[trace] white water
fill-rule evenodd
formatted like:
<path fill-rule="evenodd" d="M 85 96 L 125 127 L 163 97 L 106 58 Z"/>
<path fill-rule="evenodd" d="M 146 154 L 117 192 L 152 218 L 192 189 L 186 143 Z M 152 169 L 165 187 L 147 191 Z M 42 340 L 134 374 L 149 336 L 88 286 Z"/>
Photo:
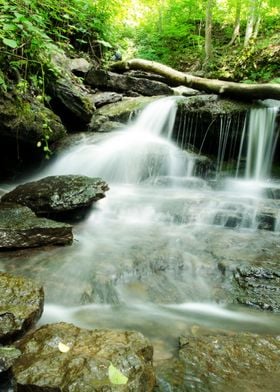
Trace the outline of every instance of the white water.
<path fill-rule="evenodd" d="M 272 107 L 266 107 L 255 109 L 251 109 L 248 121 L 243 131 L 241 145 L 240 144 L 239 162 L 237 168 L 237 175 L 242 152 L 246 147 L 246 166 L 245 175 L 247 179 L 252 179 L 256 181 L 266 180 L 270 176 L 271 166 L 275 150 L 275 148 L 278 138 L 278 133 L 275 128 L 275 121 L 279 107 L 276 106 Z"/>
<path fill-rule="evenodd" d="M 101 177 L 108 181 L 110 189 L 105 198 L 97 203 L 88 218 L 74 228 L 75 241 L 72 247 L 59 248 L 49 251 L 47 255 L 40 251 L 26 261 L 30 266 L 32 276 L 40 276 L 46 291 L 46 305 L 41 323 L 52 322 L 64 320 L 87 328 L 124 328 L 140 330 L 152 339 L 156 350 L 156 359 L 162 359 L 173 350 L 181 333 L 189 333 L 192 327 L 199 325 L 210 331 L 219 328 L 260 332 L 279 332 L 279 317 L 238 307 L 226 306 L 228 287 L 224 287 L 217 264 L 233 265 L 246 261 L 253 263 L 260 255 L 272 260 L 278 255 L 279 233 L 258 230 L 258 212 L 268 207 L 257 184 L 241 180 L 226 180 L 220 189 L 212 189 L 205 180 L 192 177 L 194 162 L 193 156 L 181 150 L 170 141 L 176 110 L 176 100 L 164 99 L 151 104 L 133 124 L 94 143 L 82 142 L 61 155 L 41 176 L 60 174 L 81 174 Z M 219 162 L 223 162 L 229 124 L 225 121 L 219 151 Z M 25 263 L 14 260 L 18 272 L 25 271 Z"/>
<path fill-rule="evenodd" d="M 61 174 L 82 174 L 92 176 L 100 176 L 111 184 L 114 183 L 126 183 L 135 184 L 152 177 L 163 176 L 190 176 L 193 166 L 193 159 L 187 152 L 183 152 L 169 140 L 171 136 L 174 124 L 176 112 L 176 100 L 163 98 L 159 106 L 158 102 L 151 103 L 132 125 L 128 126 L 122 131 L 116 132 L 109 138 L 95 144 L 89 144 L 83 143 L 79 146 L 75 147 L 58 159 L 53 166 L 48 169 L 46 175 Z M 165 137 L 161 136 L 163 132 Z"/>

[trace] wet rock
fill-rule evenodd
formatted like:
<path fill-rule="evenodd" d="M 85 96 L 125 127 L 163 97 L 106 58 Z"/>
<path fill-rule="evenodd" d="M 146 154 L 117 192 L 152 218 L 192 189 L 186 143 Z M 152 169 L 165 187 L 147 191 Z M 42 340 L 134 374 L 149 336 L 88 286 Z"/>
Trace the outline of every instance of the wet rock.
<path fill-rule="evenodd" d="M 38 218 L 32 210 L 27 207 L 17 204 L 0 202 L 0 249 L 9 249 L 35 247 L 46 245 L 66 245 L 71 244 L 73 240 L 72 229 L 70 225 L 53 221 L 45 218 Z M 8 313 L 5 317 L 7 318 L 7 322 L 13 322 Z"/>
<path fill-rule="evenodd" d="M 59 117 L 55 115 L 52 111 L 47 108 L 38 100 L 28 101 L 27 99 L 23 100 L 18 96 L 17 97 L 7 94 L 0 94 L 0 110 L 1 114 L 0 119 L 0 136 L 2 141 L 4 137 L 15 139 L 17 142 L 21 141 L 36 146 L 37 142 L 44 139 L 47 134 L 48 140 L 51 143 L 58 140 L 66 134 L 66 130 L 63 125 Z M 47 131 L 51 128 L 51 132 Z"/>
<path fill-rule="evenodd" d="M 0 347 L 0 374 L 3 372 L 7 371 L 13 364 L 17 358 L 21 355 L 21 351 L 12 346 L 7 346 L 3 347 Z"/>
<path fill-rule="evenodd" d="M 92 64 L 88 62 L 85 58 L 72 58 L 74 59 L 69 59 L 68 62 L 70 70 L 75 74 L 79 76 L 80 74 L 84 75 L 91 69 L 92 65 Z"/>
<path fill-rule="evenodd" d="M 238 158 L 239 149 L 235 148 L 236 140 L 240 140 L 247 112 L 253 106 L 248 104 L 228 99 L 221 99 L 216 95 L 204 95 L 190 96 L 178 100 L 178 108 L 173 132 L 173 136 L 178 143 L 183 148 L 187 148 L 189 143 L 200 150 L 203 155 L 219 156 L 220 152 L 218 151 L 222 138 L 226 137 L 227 143 L 223 152 L 225 161 Z"/>
<path fill-rule="evenodd" d="M 15 202 L 27 206 L 39 215 L 47 215 L 79 211 L 90 206 L 95 202 L 105 197 L 105 193 L 109 188 L 106 182 L 99 178 L 93 178 L 85 176 L 73 175 L 64 175 L 60 176 L 52 176 L 46 177 L 40 180 L 24 184 L 17 187 L 12 191 L 6 194 L 2 197 L 2 201 L 9 202 Z"/>
<path fill-rule="evenodd" d="M 102 70 L 91 69 L 88 73 L 85 80 L 91 87 L 95 87 L 103 89 L 109 91 L 125 92 L 130 91 L 146 96 L 173 95 L 173 91 L 170 87 L 163 83 L 158 81 L 149 80 L 144 78 L 139 78 L 133 77 L 129 75 L 122 75 Z"/>
<path fill-rule="evenodd" d="M 0 272 L 0 296 L 1 300 L 0 309 L 0 343 L 8 342 L 16 339 L 25 333 L 35 324 L 42 314 L 43 308 L 44 296 L 43 289 L 34 282 L 23 277 L 15 276 Z M 7 348 L 3 367 L 6 369 L 6 366 L 17 356 L 15 351 L 7 354 Z"/>
<path fill-rule="evenodd" d="M 106 133 L 109 132 L 120 130 L 124 128 L 124 124 L 121 123 L 116 121 L 107 121 L 103 123 L 102 123 L 98 130 L 98 132 Z"/>
<path fill-rule="evenodd" d="M 263 230 L 274 231 L 275 226 L 276 226 L 278 211 L 270 209 L 266 209 L 259 212 L 258 212 L 256 216 L 257 228 Z"/>
<path fill-rule="evenodd" d="M 230 335 L 219 335 L 195 337 L 181 336 L 179 358 L 185 362 L 185 381 L 186 385 L 184 391 L 194 391 L 237 392 L 241 391 L 249 392 L 276 391 L 279 385 L 280 369 L 279 357 L 280 343 L 280 337 L 264 336 L 246 333 L 239 333 Z"/>
<path fill-rule="evenodd" d="M 271 187 L 269 187 L 265 189 L 265 194 L 267 198 L 271 199 L 275 199 L 279 200 L 280 198 L 280 189 L 279 187 L 275 188 Z"/>
<path fill-rule="evenodd" d="M 126 75 L 137 78 L 142 78 L 146 79 L 151 80 L 162 82 L 166 84 L 168 84 L 171 82 L 168 80 L 163 76 L 156 74 L 138 70 L 131 70 L 123 73 Z"/>
<path fill-rule="evenodd" d="M 93 132 L 98 132 L 102 129 L 102 125 L 107 122 L 112 122 L 125 123 L 132 117 L 141 110 L 149 103 L 154 100 L 154 98 L 146 97 L 140 97 L 134 98 L 125 99 L 119 102 L 112 104 L 107 105 L 96 110 L 96 111 L 92 117 L 89 127 L 89 130 Z"/>
<path fill-rule="evenodd" d="M 214 225 L 223 226 L 223 227 L 232 228 L 236 228 L 241 226 L 243 221 L 243 217 L 242 213 L 231 211 L 219 211 L 215 216 L 213 222 Z"/>
<path fill-rule="evenodd" d="M 49 145 L 66 135 L 66 129 L 58 116 L 54 114 L 51 110 L 45 107 L 42 102 L 27 95 L 24 99 L 17 95 L 0 93 L 0 136 L 1 140 L 0 147 L 0 164 L 1 168 L 0 175 L 0 181 L 17 177 L 27 168 L 32 168 L 45 158 L 46 154 L 43 149 L 47 143 Z M 39 141 L 41 144 L 41 148 L 36 147 Z"/>
<path fill-rule="evenodd" d="M 202 92 L 198 90 L 193 89 L 185 86 L 177 86 L 179 87 L 174 87 L 173 90 L 175 95 L 181 95 L 186 97 L 198 95 L 202 95 Z"/>
<path fill-rule="evenodd" d="M 280 312 L 280 274 L 276 265 L 266 265 L 263 262 L 263 265 L 256 266 L 245 265 L 241 266 L 237 266 L 233 273 L 233 286 L 235 289 L 236 298 L 239 303 L 248 305 L 257 308 L 265 310 L 270 310 L 276 312 Z"/>
<path fill-rule="evenodd" d="M 60 324 L 45 325 L 30 335 L 23 338 L 19 343 L 18 348 L 22 351 L 22 355 L 13 366 L 13 370 L 18 387 L 23 391 L 43 391 L 48 390 L 49 392 L 66 391 L 76 392 L 113 391 L 148 392 L 153 390 L 155 379 L 152 364 L 153 348 L 147 340 L 141 333 L 131 331 L 105 330 L 87 330 L 78 328 L 71 324 L 59 323 Z M 129 379 L 126 383 L 118 385 L 109 379 L 108 370 L 111 364 Z M 61 352 L 60 343 L 64 343 L 65 352 Z"/>
<path fill-rule="evenodd" d="M 117 102 L 122 100 L 123 96 L 114 92 L 98 92 L 100 93 L 92 94 L 89 96 L 89 100 L 93 103 L 91 104 L 97 108 L 103 107 L 102 106 Z"/>
<path fill-rule="evenodd" d="M 64 121 L 64 122 L 71 131 L 71 122 L 73 122 L 75 126 L 85 128 L 90 121 L 92 115 L 95 109 L 95 108 L 92 104 L 89 93 L 85 89 L 84 87 L 73 80 L 69 78 L 60 78 L 48 86 L 50 96 L 52 97 L 52 104 L 55 110 L 60 116 Z M 67 121 L 67 116 L 69 117 L 68 122 Z"/>

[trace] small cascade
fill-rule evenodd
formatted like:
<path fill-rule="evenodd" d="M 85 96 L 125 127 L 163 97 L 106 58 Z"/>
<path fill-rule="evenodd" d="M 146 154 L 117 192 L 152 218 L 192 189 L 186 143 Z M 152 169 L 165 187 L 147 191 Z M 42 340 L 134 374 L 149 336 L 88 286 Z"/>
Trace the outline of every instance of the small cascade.
<path fill-rule="evenodd" d="M 276 132 L 276 118 L 278 110 L 278 107 L 264 107 L 262 108 L 257 108 L 251 109 L 248 119 L 243 130 L 237 167 L 237 177 L 239 174 L 240 162 L 245 152 L 246 163 L 245 172 L 245 178 L 256 181 L 260 181 L 269 178 L 274 154 L 279 132 Z"/>
<path fill-rule="evenodd" d="M 83 221 L 74 224 L 75 241 L 71 247 L 46 247 L 28 252 L 3 252 L 0 266 L 4 271 L 29 276 L 43 284 L 45 293 L 45 303 L 42 324 L 65 321 L 87 329 L 118 329 L 139 331 L 150 339 L 154 347 L 154 366 L 164 365 L 164 370 L 158 378 L 159 391 L 189 390 L 190 379 L 178 358 L 178 336 L 194 338 L 214 337 L 215 333 L 228 337 L 238 333 L 271 334 L 278 336 L 280 332 L 279 303 L 280 211 L 280 184 L 270 181 L 265 190 L 266 196 L 259 192 L 259 183 L 242 178 L 219 176 L 215 179 L 191 177 L 195 154 L 184 151 L 190 144 L 205 154 L 204 147 L 217 157 L 217 170 L 225 172 L 226 162 L 239 156 L 239 163 L 248 154 L 246 176 L 263 179 L 269 172 L 277 136 L 274 125 L 276 110 L 258 109 L 251 112 L 241 140 L 244 116 L 217 116 L 215 126 L 210 122 L 204 128 L 199 113 L 183 114 L 176 122 L 180 132 L 172 135 L 176 111 L 176 97 L 166 99 L 160 99 L 148 106 L 132 124 L 108 135 L 93 135 L 93 139 L 83 140 L 52 162 L 41 176 L 68 174 L 99 176 L 108 182 L 110 189 L 104 198 L 96 203 Z M 199 391 L 209 390 L 208 379 L 203 379 L 198 386 Z M 241 379 L 244 390 L 254 390 Z M 233 384 L 233 390 L 240 390 L 239 384 Z M 177 145 L 171 142 L 171 135 L 178 141 Z M 276 381 L 275 391 L 280 388 Z M 269 309 L 276 311 L 269 315 Z"/>
<path fill-rule="evenodd" d="M 48 171 L 48 175 L 57 174 L 75 174 L 81 173 L 91 176 L 99 176 L 111 183 L 130 183 L 135 184 L 146 180 L 151 177 L 174 176 L 184 176 L 189 175 L 193 167 L 193 158 L 188 153 L 181 150 L 170 140 L 174 124 L 177 108 L 176 97 L 160 99 L 148 105 L 132 124 L 124 128 L 123 131 L 115 132 L 111 137 L 94 144 L 81 144 L 75 147 L 58 159 Z"/>

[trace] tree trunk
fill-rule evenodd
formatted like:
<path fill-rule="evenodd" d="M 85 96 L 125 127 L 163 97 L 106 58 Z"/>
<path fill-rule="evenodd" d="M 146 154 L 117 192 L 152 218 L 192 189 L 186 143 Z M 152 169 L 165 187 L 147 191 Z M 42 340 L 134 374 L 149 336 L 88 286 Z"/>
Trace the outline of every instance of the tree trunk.
<path fill-rule="evenodd" d="M 130 70 L 140 70 L 149 72 L 164 76 L 173 85 L 182 85 L 203 91 L 231 97 L 242 100 L 267 99 L 280 99 L 280 85 L 276 84 L 245 84 L 198 77 L 175 70 L 167 66 L 157 62 L 139 59 L 132 59 L 132 60 L 114 63 L 111 67 L 112 70 L 123 72 Z"/>
<path fill-rule="evenodd" d="M 255 27 L 258 31 L 258 27 L 260 23 L 259 9 L 260 5 L 259 0 L 250 0 L 250 4 L 248 12 L 249 13 L 248 15 L 246 29 L 244 41 L 244 47 L 248 46 L 250 40 L 254 35 L 254 31 Z"/>
<path fill-rule="evenodd" d="M 205 25 L 205 66 L 207 66 L 207 64 L 212 57 L 212 17 L 214 4 L 215 0 L 207 0 L 206 14 Z"/>
<path fill-rule="evenodd" d="M 234 29 L 231 40 L 228 45 L 232 45 L 240 35 L 240 23 L 241 11 L 241 7 L 242 5 L 241 0 L 236 0 L 236 7 L 235 16 Z"/>

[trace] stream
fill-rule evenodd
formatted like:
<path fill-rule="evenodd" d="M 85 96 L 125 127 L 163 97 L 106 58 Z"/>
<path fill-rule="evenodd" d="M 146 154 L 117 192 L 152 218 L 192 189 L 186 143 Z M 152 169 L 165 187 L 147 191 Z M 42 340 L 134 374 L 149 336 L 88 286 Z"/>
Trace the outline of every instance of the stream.
<path fill-rule="evenodd" d="M 279 314 L 259 309 L 258 306 L 245 306 L 245 302 L 238 300 L 232 284 L 231 271 L 244 263 L 255 265 L 264 260 L 273 265 L 280 260 L 280 213 L 278 201 L 265 196 L 272 189 L 280 189 L 280 182 L 270 178 L 271 164 L 276 142 L 273 119 L 278 109 L 273 107 L 271 117 L 264 119 L 256 109 L 249 142 L 243 135 L 239 159 L 244 152 L 248 157 L 244 177 L 240 172 L 240 161 L 236 170 L 237 176 L 225 177 L 218 173 L 213 181 L 192 175 L 195 164 L 194 155 L 180 149 L 172 142 L 172 131 L 176 114 L 176 98 L 164 98 L 150 104 L 136 119 L 121 130 L 95 138 L 89 137 L 64 152 L 39 174 L 35 174 L 28 179 L 63 174 L 80 174 L 103 178 L 111 186 L 105 198 L 97 202 L 85 220 L 74 225 L 74 242 L 72 246 L 7 252 L 1 256 L 0 268 L 13 273 L 20 274 L 39 280 L 44 286 L 46 298 L 44 312 L 39 324 L 64 321 L 86 328 L 117 328 L 138 330 L 151 339 L 155 349 L 154 358 L 155 366 L 169 360 L 172 369 L 172 360 L 176 359 L 179 335 L 214 333 L 218 331 L 234 331 L 276 335 L 280 333 Z M 170 380 L 161 375 L 158 390 L 165 391 L 186 390 L 173 388 Z M 270 230 L 260 228 L 260 220 L 267 213 L 274 217 Z M 264 141 L 268 124 L 272 130 L 270 140 Z M 261 133 L 256 136 L 253 132 L 257 127 L 260 123 Z"/>

